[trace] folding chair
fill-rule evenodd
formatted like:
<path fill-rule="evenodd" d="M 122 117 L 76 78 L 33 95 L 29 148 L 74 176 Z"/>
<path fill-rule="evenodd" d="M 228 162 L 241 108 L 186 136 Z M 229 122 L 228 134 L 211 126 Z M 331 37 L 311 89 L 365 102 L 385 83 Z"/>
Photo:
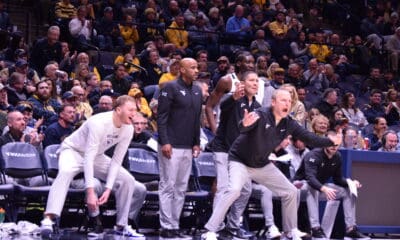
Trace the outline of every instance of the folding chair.
<path fill-rule="evenodd" d="M 1 151 L 1 155 L 4 166 L 4 174 L 17 180 L 13 182 L 15 189 L 14 207 L 21 206 L 26 209 L 27 205 L 33 202 L 39 203 L 42 206 L 44 206 L 49 192 L 50 186 L 48 186 L 48 181 L 46 177 L 44 169 L 40 155 L 37 149 L 31 144 L 19 142 L 11 142 L 13 143 L 8 143 L 2 146 Z M 19 178 L 20 179 L 34 178 L 32 177 L 41 177 L 44 186 L 26 186 L 18 183 Z M 17 212 L 14 212 L 12 217 L 13 221 L 17 221 Z"/>
<path fill-rule="evenodd" d="M 211 214 L 212 208 L 212 204 L 213 196 L 211 192 L 211 186 L 213 181 L 216 176 L 216 170 L 215 168 L 213 154 L 209 152 L 202 152 L 198 157 L 193 159 L 193 175 L 195 186 L 195 191 L 187 192 L 185 200 L 188 202 L 192 203 L 193 212 L 195 219 L 195 227 L 194 232 L 201 229 Z"/>
<path fill-rule="evenodd" d="M 150 216 L 158 216 L 159 204 L 159 193 L 158 188 L 159 174 L 158 157 L 156 152 L 150 151 L 144 149 L 138 148 L 128 148 L 129 169 L 130 173 L 134 176 L 137 181 L 144 183 L 147 189 L 147 193 L 145 202 L 143 205 L 140 215 L 140 219 L 142 220 Z M 154 229 L 159 229 L 159 224 L 158 226 L 159 220 L 154 226 L 154 221 L 150 221 L 151 225 Z"/>

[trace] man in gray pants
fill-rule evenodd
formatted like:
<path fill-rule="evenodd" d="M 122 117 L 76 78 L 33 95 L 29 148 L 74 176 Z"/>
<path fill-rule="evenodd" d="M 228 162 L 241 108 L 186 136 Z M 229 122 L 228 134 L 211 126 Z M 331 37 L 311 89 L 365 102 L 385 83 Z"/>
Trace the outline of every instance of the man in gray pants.
<path fill-rule="evenodd" d="M 350 192 L 347 180 L 342 175 L 342 162 L 340 153 L 338 151 L 339 146 L 331 146 L 329 147 L 313 149 L 304 158 L 300 168 L 296 173 L 294 181 L 303 180 L 305 184 L 302 186 L 302 190 L 306 190 L 306 198 L 309 217 L 312 233 L 312 237 L 315 239 L 328 239 L 321 227 L 319 220 L 319 203 L 320 197 L 326 198 L 328 201 L 342 199 L 345 218 L 346 230 L 345 239 L 370 239 L 358 231 L 356 226 L 355 211 L 355 203 L 356 197 L 350 193 Z M 351 180 L 358 189 L 362 185 L 356 180 Z M 327 136 L 336 136 L 336 132 L 329 132 Z M 327 183 L 330 178 L 332 178 L 333 183 Z"/>
<path fill-rule="evenodd" d="M 159 147 L 158 154 L 160 174 L 159 190 L 160 208 L 160 224 L 162 229 L 160 235 L 164 238 L 176 238 L 185 237 L 179 229 L 179 221 L 184 202 L 187 187 L 192 165 L 192 158 L 198 156 L 200 151 L 200 118 L 202 106 L 202 92 L 199 86 L 192 84 L 197 77 L 198 71 L 196 59 L 188 58 L 183 58 L 180 63 L 180 77 L 175 81 L 169 82 L 161 89 L 158 101 L 158 116 L 157 120 L 159 136 Z"/>
<path fill-rule="evenodd" d="M 146 194 L 146 189 L 144 185 L 136 181 L 135 179 L 128 171 L 121 167 L 122 161 L 133 135 L 132 119 L 136 111 L 136 103 L 134 99 L 126 95 L 119 97 L 116 101 L 115 110 L 98 114 L 90 118 L 78 129 L 64 140 L 60 148 L 59 165 L 59 172 L 51 187 L 46 207 L 45 216 L 41 223 L 41 230 L 42 236 L 46 236 L 53 232 L 54 219 L 60 216 L 70 184 L 74 177 L 80 172 L 84 173 L 86 192 L 86 203 L 90 212 L 94 212 L 101 205 L 107 202 L 112 190 L 115 194 L 117 215 L 116 225 L 114 229 L 115 234 L 131 237 L 143 237 L 143 235 L 138 233 L 128 225 L 128 219 L 134 220 L 142 205 Z M 105 181 L 105 190 L 99 198 L 94 190 L 95 182 L 95 178 Z M 104 152 L 115 145 L 114 155 L 111 158 L 105 155 Z"/>
<path fill-rule="evenodd" d="M 213 207 L 215 208 L 226 190 L 228 189 L 229 182 L 228 163 L 228 152 L 233 142 L 239 135 L 239 123 L 242 119 L 244 115 L 244 110 L 251 111 L 262 106 L 256 101 L 255 96 L 257 93 L 259 81 L 258 80 L 258 76 L 254 71 L 250 71 L 243 73 L 241 81 L 236 83 L 235 90 L 232 95 L 227 96 L 220 104 L 221 114 L 216 136 L 208 146 L 209 150 L 213 151 L 217 175 L 217 190 L 215 195 Z M 225 230 L 219 232 L 220 236 L 225 235 L 234 236 L 238 238 L 247 238 L 253 235 L 240 228 L 240 219 L 246 207 L 251 194 L 251 181 L 249 178 L 241 190 L 240 197 L 233 203 L 227 216 L 227 222 Z M 219 231 L 224 227 L 222 223 Z"/>
<path fill-rule="evenodd" d="M 242 187 L 250 178 L 256 182 L 265 186 L 278 195 L 282 201 L 282 209 L 283 227 L 287 237 L 297 240 L 306 235 L 297 229 L 297 190 L 281 172 L 281 171 L 270 162 L 268 158 L 271 153 L 279 149 L 279 144 L 290 135 L 296 136 L 307 144 L 314 146 L 329 146 L 341 143 L 335 138 L 330 139 L 318 137 L 314 134 L 309 132 L 288 116 L 291 108 L 291 95 L 288 90 L 278 89 L 273 94 L 271 108 L 260 108 L 249 114 L 246 109 L 240 127 L 241 132 L 232 145 L 229 152 L 229 187 L 217 204 L 210 219 L 204 227 L 209 231 L 202 235 L 202 239 L 213 240 L 217 239 L 216 232 L 223 221 L 226 213 L 233 202 L 239 197 Z"/>

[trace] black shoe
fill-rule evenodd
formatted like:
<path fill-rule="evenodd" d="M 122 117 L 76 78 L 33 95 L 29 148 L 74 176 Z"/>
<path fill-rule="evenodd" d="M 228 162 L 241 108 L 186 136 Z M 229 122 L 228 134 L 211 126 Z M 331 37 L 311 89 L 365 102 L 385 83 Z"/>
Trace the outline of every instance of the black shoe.
<path fill-rule="evenodd" d="M 237 238 L 244 239 L 248 239 L 253 237 L 255 235 L 252 233 L 248 232 L 245 230 L 241 228 L 238 229 L 228 228 L 227 229 L 232 235 L 233 236 Z"/>
<path fill-rule="evenodd" d="M 311 233 L 313 239 L 327 239 L 327 238 L 322 228 L 320 227 L 315 227 L 317 228 L 312 228 L 311 231 L 312 235 Z"/>
<path fill-rule="evenodd" d="M 364 240 L 368 240 L 371 238 L 367 236 L 358 231 L 357 227 L 355 226 L 353 226 L 351 230 L 345 233 L 345 235 L 344 239 L 347 240 L 360 240 L 360 239 Z"/>
<path fill-rule="evenodd" d="M 233 239 L 234 236 L 231 233 L 227 228 L 225 228 L 217 232 L 218 238 L 219 239 L 224 240 L 228 240 Z"/>
<path fill-rule="evenodd" d="M 88 224 L 88 237 L 98 237 L 103 234 L 104 229 L 103 228 L 102 222 L 100 217 L 99 215 L 95 217 L 89 217 Z"/>
<path fill-rule="evenodd" d="M 163 238 L 177 238 L 176 234 L 176 230 L 172 229 L 162 229 L 160 233 L 160 236 Z"/>

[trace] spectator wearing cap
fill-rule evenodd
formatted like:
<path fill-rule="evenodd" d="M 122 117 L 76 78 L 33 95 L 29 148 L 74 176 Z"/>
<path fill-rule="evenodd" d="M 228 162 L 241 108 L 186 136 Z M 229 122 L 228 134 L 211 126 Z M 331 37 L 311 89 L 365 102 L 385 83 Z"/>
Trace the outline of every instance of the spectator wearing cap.
<path fill-rule="evenodd" d="M 230 64 L 229 60 L 226 56 L 222 56 L 217 59 L 217 68 L 212 72 L 210 80 L 210 92 L 214 89 L 221 77 L 225 76 L 228 72 Z"/>
<path fill-rule="evenodd" d="M 199 10 L 198 3 L 198 1 L 196 0 L 190 0 L 189 5 L 187 9 L 184 13 L 185 22 L 190 26 L 194 25 L 199 17 L 200 17 L 204 20 L 204 24 L 208 24 L 209 20 L 207 16 L 203 11 Z"/>
<path fill-rule="evenodd" d="M 185 21 L 183 16 L 182 15 L 178 15 L 166 31 L 165 33 L 167 41 L 175 45 L 175 47 L 181 51 L 183 51 L 187 56 L 187 51 L 186 51 L 189 45 L 189 35 L 188 31 L 185 30 Z"/>
<path fill-rule="evenodd" d="M 45 148 L 50 145 L 55 144 L 59 144 L 63 141 L 65 137 L 69 136 L 73 131 L 73 129 L 75 121 L 75 116 L 76 110 L 74 106 L 68 104 L 64 104 L 60 106 L 60 111 L 58 115 L 58 120 L 47 127 L 44 133 L 43 148 Z"/>
<path fill-rule="evenodd" d="M 89 43 L 90 44 L 92 36 L 92 30 L 93 26 L 91 21 L 86 19 L 87 14 L 87 10 L 86 6 L 82 5 L 78 7 L 77 11 L 77 15 L 70 21 L 68 25 L 69 29 L 69 32 L 72 37 L 73 50 L 74 49 L 75 49 L 79 51 L 79 52 L 87 50 L 91 47 L 87 44 Z"/>
<path fill-rule="evenodd" d="M 277 89 L 278 89 L 284 84 L 285 76 L 285 71 L 284 69 L 279 67 L 280 68 L 276 68 L 273 74 L 273 79 L 271 80 L 269 85 L 265 87 L 264 96 L 263 100 L 262 101 L 262 106 L 265 107 L 270 107 L 271 105 L 273 92 Z"/>
<path fill-rule="evenodd" d="M 34 69 L 30 68 L 28 62 L 24 59 L 18 59 L 14 65 L 7 68 L 2 69 L 0 72 L 1 79 L 8 79 L 11 74 L 15 72 L 19 73 L 23 75 L 24 82 L 30 93 L 34 91 L 34 85 L 40 80 L 38 75 L 36 71 Z"/>
<path fill-rule="evenodd" d="M 271 32 L 273 37 L 277 37 L 278 35 L 283 33 L 284 34 L 286 35 L 288 28 L 287 24 L 285 22 L 285 13 L 280 11 L 279 10 L 276 14 L 275 21 L 271 22 L 268 26 L 268 27 Z"/>
<path fill-rule="evenodd" d="M 36 89 L 35 88 L 28 90 L 28 86 L 25 85 L 25 80 L 23 75 L 17 72 L 13 72 L 15 73 L 12 73 L 8 81 L 8 85 L 6 88 L 8 101 L 12 106 L 16 106 L 19 101 L 26 101 L 34 91 Z"/>
<path fill-rule="evenodd" d="M 112 51 L 116 47 L 120 47 L 121 49 L 124 45 L 124 42 L 121 36 L 120 31 L 118 25 L 114 20 L 113 9 L 110 7 L 106 7 L 104 10 L 104 15 L 96 25 L 95 29 L 96 29 L 98 35 L 97 36 L 97 43 L 100 49 L 103 50 Z"/>
<path fill-rule="evenodd" d="M 48 83 L 44 81 L 40 81 L 40 82 L 36 84 L 36 90 L 35 94 L 28 98 L 28 101 L 32 103 L 33 107 L 33 117 L 36 119 L 44 118 L 44 124 L 46 127 L 57 120 L 57 113 L 60 107 L 60 103 L 54 98 L 51 98 L 51 96 Z"/>
<path fill-rule="evenodd" d="M 50 61 L 54 61 L 58 63 L 60 62 L 62 58 L 61 43 L 59 42 L 60 30 L 59 26 L 51 26 L 47 32 L 47 37 L 39 40 L 36 43 L 32 48 L 31 57 L 31 66 L 38 72 L 40 76 L 43 76 L 45 67 Z"/>
<path fill-rule="evenodd" d="M 77 96 L 71 91 L 66 91 L 66 93 L 65 91 L 61 97 L 61 100 L 63 105 L 71 105 L 75 107 L 75 109 L 78 103 Z"/>
<path fill-rule="evenodd" d="M 398 27 L 397 29 L 396 27 L 395 33 L 391 36 L 389 38 L 386 44 L 386 47 L 390 54 L 390 64 L 391 70 L 397 73 L 399 72 L 399 66 L 400 46 L 400 27 Z"/>

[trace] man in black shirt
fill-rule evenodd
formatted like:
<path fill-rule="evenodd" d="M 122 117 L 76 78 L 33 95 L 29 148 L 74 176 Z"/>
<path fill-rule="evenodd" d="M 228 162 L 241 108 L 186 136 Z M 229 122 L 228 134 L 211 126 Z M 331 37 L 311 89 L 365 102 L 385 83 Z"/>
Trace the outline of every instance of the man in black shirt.
<path fill-rule="evenodd" d="M 281 172 L 281 171 L 270 162 L 268 158 L 271 153 L 280 149 L 279 146 L 282 141 L 290 135 L 294 136 L 303 141 L 308 145 L 321 147 L 341 144 L 339 137 L 329 137 L 332 139 L 318 137 L 314 134 L 309 132 L 288 116 L 291 106 L 291 95 L 287 90 L 279 89 L 273 93 L 272 99 L 271 108 L 260 108 L 249 114 L 246 110 L 240 126 L 241 133 L 233 143 L 228 155 L 229 163 L 229 187 L 215 207 L 212 215 L 205 227 L 209 231 L 203 235 L 203 238 L 209 240 L 217 240 L 216 232 L 223 220 L 227 211 L 231 205 L 239 196 L 242 188 L 246 181 L 250 178 L 254 181 L 265 186 L 275 193 L 281 198 L 283 211 L 283 229 L 286 233 L 286 236 L 295 240 L 299 240 L 306 235 L 297 229 L 297 190 Z"/>
<path fill-rule="evenodd" d="M 220 122 L 218 127 L 216 136 L 207 148 L 214 152 L 213 153 L 217 174 L 217 189 L 214 200 L 214 208 L 224 192 L 228 189 L 229 180 L 228 165 L 228 155 L 229 149 L 234 141 L 240 135 L 239 122 L 242 120 L 245 110 L 252 111 L 262 106 L 255 99 L 258 89 L 258 76 L 255 72 L 249 71 L 242 75 L 242 81 L 237 83 L 235 92 L 220 103 L 221 112 L 220 117 Z M 226 230 L 227 234 L 242 238 L 251 237 L 240 228 L 240 218 L 244 211 L 251 193 L 252 192 L 250 178 L 243 187 L 240 196 L 233 204 L 228 215 Z"/>
<path fill-rule="evenodd" d="M 202 96 L 201 89 L 192 83 L 198 76 L 198 66 L 196 60 L 189 58 L 183 58 L 180 63 L 180 76 L 176 81 L 168 82 L 161 90 L 158 101 L 158 117 L 157 119 L 159 138 L 158 137 L 159 147 L 158 154 L 160 173 L 159 193 L 160 197 L 160 213 L 161 237 L 166 238 L 176 238 L 183 237 L 179 229 L 179 222 L 192 165 L 192 158 L 198 156 L 200 151 L 200 118 L 202 106 Z"/>
<path fill-rule="evenodd" d="M 304 180 L 306 184 L 301 188 L 307 190 L 307 205 L 310 223 L 312 230 L 312 238 L 327 238 L 320 225 L 319 218 L 319 195 L 321 192 L 328 201 L 333 200 L 342 199 L 345 218 L 346 230 L 345 239 L 370 239 L 358 231 L 356 226 L 355 213 L 355 203 L 356 197 L 351 194 L 349 189 L 348 182 L 342 175 L 342 164 L 341 155 L 338 151 L 339 146 L 331 146 L 327 147 L 314 149 L 305 156 L 301 166 L 296 173 L 294 180 Z M 360 188 L 361 184 L 356 180 L 352 180 L 351 183 L 355 185 L 355 187 Z M 327 137 L 334 137 L 338 135 L 334 132 L 329 132 Z M 330 178 L 332 178 L 333 183 L 327 183 Z"/>

